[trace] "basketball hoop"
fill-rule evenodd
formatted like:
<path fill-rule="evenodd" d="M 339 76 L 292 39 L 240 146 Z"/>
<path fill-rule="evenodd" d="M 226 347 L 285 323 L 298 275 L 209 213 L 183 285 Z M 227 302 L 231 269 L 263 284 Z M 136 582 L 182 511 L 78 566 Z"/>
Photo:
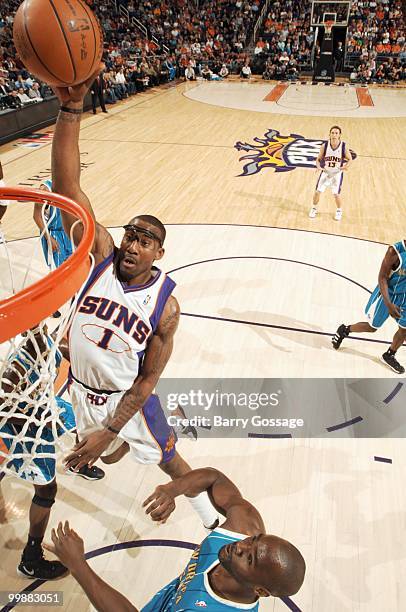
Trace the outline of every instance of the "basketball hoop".
<path fill-rule="evenodd" d="M 330 20 L 328 20 L 324 22 L 325 33 L 328 35 L 330 35 L 332 30 L 333 24 L 334 26 L 334 21 Z"/>
<path fill-rule="evenodd" d="M 0 301 L 0 344 L 32 327 L 49 316 L 70 299 L 87 278 L 91 265 L 89 254 L 94 241 L 95 233 L 95 226 L 94 221 L 89 211 L 70 199 L 57 194 L 34 189 L 10 188 L 0 188 L 0 200 L 15 200 L 21 202 L 36 202 L 55 206 L 77 217 L 83 224 L 84 229 L 82 240 L 73 254 L 58 268 L 52 271 L 44 278 Z"/>
<path fill-rule="evenodd" d="M 20 203 L 38 203 L 58 208 L 71 214 L 83 223 L 83 233 L 79 246 L 58 268 L 54 269 L 41 279 L 45 250 L 37 260 L 35 252 L 29 252 L 33 239 L 29 239 L 22 250 L 18 242 L 4 240 L 0 247 L 0 256 L 4 257 L 5 250 L 9 271 L 0 268 L 0 407 L 0 468 L 2 472 L 25 479 L 44 478 L 38 463 L 43 460 L 54 462 L 58 451 L 65 451 L 67 442 L 62 439 L 76 424 L 66 401 L 56 395 L 55 382 L 64 353 L 60 348 L 77 305 L 78 291 L 89 276 L 93 261 L 89 256 L 95 236 L 95 223 L 89 211 L 73 201 L 57 194 L 34 189 L 1 188 L 0 199 L 14 200 Z M 44 229 L 33 245 L 41 251 L 44 246 L 43 237 L 48 247 L 48 254 L 53 253 L 49 226 L 56 213 L 47 214 L 42 210 Z M 45 319 L 60 309 L 57 327 Z"/>

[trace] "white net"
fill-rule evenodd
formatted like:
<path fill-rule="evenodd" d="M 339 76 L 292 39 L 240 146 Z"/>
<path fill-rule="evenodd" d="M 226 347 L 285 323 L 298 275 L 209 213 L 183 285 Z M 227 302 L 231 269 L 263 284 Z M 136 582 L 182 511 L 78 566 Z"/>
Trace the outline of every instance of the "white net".
<path fill-rule="evenodd" d="M 0 348 L 0 472 L 17 476 L 41 484 L 51 480 L 55 471 L 56 454 L 72 446 L 72 437 L 63 435 L 76 427 L 70 403 L 56 393 L 55 384 L 63 357 L 68 357 L 65 335 L 76 306 L 78 293 L 66 304 L 61 304 L 58 318 L 51 317 L 45 321 L 38 321 L 36 326 L 3 343 Z M 55 214 L 60 214 L 56 208 L 46 210 L 44 204 L 41 214 L 43 229 L 39 238 L 15 241 L 8 241 L 4 235 L 0 245 L 0 300 L 17 293 L 34 282 L 42 278 L 62 260 L 62 255 L 55 246 L 59 236 L 54 231 Z M 65 255 L 69 257 L 69 249 L 65 249 Z M 59 257 L 54 257 L 55 252 L 59 252 Z M 13 202 L 11 206 L 22 206 Z"/>

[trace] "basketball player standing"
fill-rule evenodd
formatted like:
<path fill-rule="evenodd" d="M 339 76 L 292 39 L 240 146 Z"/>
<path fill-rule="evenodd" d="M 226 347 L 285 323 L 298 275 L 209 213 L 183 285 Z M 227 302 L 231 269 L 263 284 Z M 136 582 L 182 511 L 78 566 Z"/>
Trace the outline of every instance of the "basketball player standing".
<path fill-rule="evenodd" d="M 66 460 L 68 467 L 79 469 L 87 464 L 91 467 L 100 455 L 104 463 L 116 463 L 128 452 L 133 460 L 145 464 L 156 464 L 172 478 L 179 477 L 192 469 L 175 450 L 176 436 L 168 425 L 158 398 L 153 391 L 172 353 L 174 335 L 178 325 L 180 313 L 178 302 L 171 294 L 176 284 L 153 264 L 164 256 L 165 226 L 156 218 L 147 214 L 133 217 L 124 227 L 125 232 L 119 249 L 106 228 L 96 222 L 96 235 L 92 251 L 95 267 L 83 290 L 69 331 L 70 370 L 70 391 L 80 441 Z M 54 191 L 69 197 L 94 214 L 91 204 L 80 185 L 79 131 L 84 99 L 92 80 L 69 88 L 54 88 L 61 104 L 52 145 L 52 181 Z M 188 499 L 207 527 L 211 527 L 217 520 L 217 514 L 205 492 Z M 62 213 L 65 230 L 69 235 L 75 219 L 71 214 Z M 72 232 L 76 244 L 81 241 L 82 225 L 76 225 Z"/>
<path fill-rule="evenodd" d="M 308 216 L 312 219 L 316 217 L 318 211 L 317 207 L 320 199 L 320 194 L 324 192 L 327 187 L 331 188 L 336 204 L 336 211 L 334 219 L 340 221 L 342 217 L 342 203 L 340 194 L 343 180 L 343 172 L 347 171 L 352 159 L 349 149 L 344 142 L 341 141 L 341 128 L 335 125 L 330 129 L 329 140 L 321 145 L 319 153 L 316 162 L 317 172 L 320 172 L 313 198 L 313 204 Z"/>

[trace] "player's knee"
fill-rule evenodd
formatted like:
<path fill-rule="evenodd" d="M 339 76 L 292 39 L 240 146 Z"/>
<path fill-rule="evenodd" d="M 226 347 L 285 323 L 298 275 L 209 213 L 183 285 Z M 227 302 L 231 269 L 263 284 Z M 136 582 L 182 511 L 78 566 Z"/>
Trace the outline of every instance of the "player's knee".
<path fill-rule="evenodd" d="M 32 501 L 32 503 L 38 506 L 46 508 L 50 508 L 54 504 L 57 491 L 57 485 L 55 480 L 45 485 L 34 485 L 35 491 Z"/>

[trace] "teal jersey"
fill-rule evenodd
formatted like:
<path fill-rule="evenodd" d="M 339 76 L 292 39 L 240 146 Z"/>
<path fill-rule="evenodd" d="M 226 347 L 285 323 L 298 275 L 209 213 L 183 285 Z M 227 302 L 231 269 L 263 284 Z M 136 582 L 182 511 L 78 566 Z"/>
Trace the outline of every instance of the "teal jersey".
<path fill-rule="evenodd" d="M 155 596 L 146 606 L 142 608 L 141 612 L 188 612 L 200 610 L 207 610 L 215 612 L 221 612 L 236 609 L 258 611 L 258 603 L 246 604 L 236 603 L 222 598 L 212 591 L 209 581 L 209 573 L 219 562 L 218 555 L 221 548 L 228 544 L 244 539 L 248 536 L 232 532 L 218 527 L 206 537 L 201 544 L 193 553 L 190 560 L 182 574 L 158 592 Z"/>
<path fill-rule="evenodd" d="M 391 294 L 397 295 L 402 294 L 406 294 L 406 246 L 405 241 L 401 241 L 393 245 L 394 250 L 395 249 L 400 261 L 398 268 L 392 272 L 390 277 L 388 281 L 388 287 Z"/>

